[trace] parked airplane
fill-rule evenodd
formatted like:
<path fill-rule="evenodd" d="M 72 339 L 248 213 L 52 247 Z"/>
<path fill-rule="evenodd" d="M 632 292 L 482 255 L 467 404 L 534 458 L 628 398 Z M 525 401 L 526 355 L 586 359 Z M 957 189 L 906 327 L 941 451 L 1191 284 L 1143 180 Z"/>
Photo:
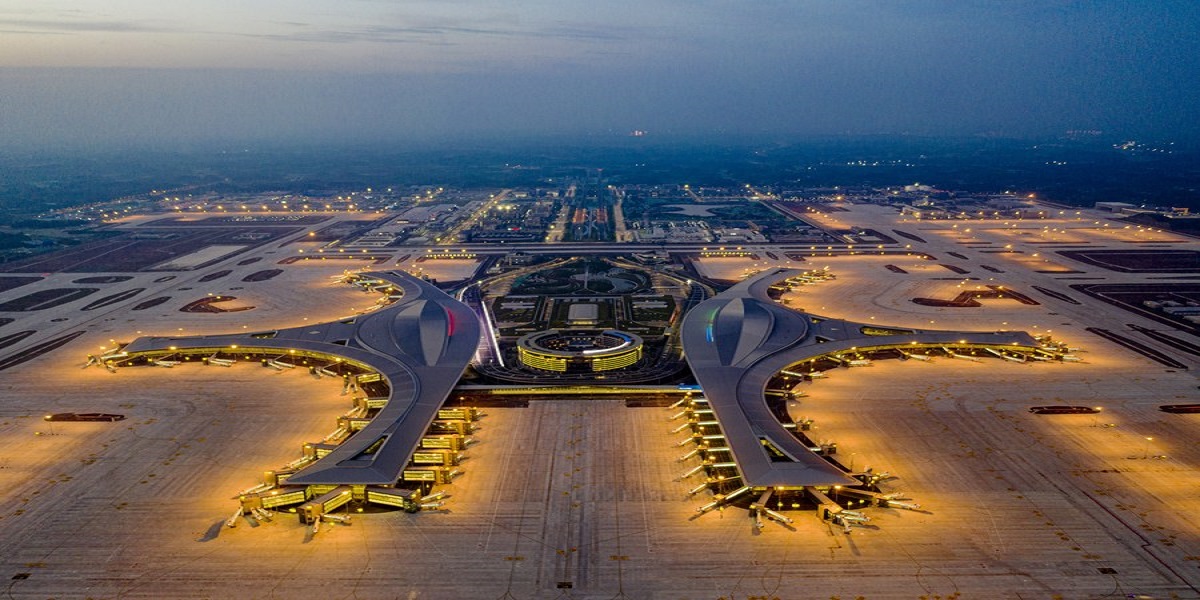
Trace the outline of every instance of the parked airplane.
<path fill-rule="evenodd" d="M 996 350 L 991 348 L 985 348 L 985 351 L 995 356 L 1011 362 L 1024 363 L 1026 362 L 1024 355 L 1013 356 Z"/>
<path fill-rule="evenodd" d="M 981 362 L 979 358 L 973 356 L 958 354 L 949 349 L 950 348 L 943 347 L 943 350 L 952 358 L 960 359 L 969 360 L 973 362 Z"/>

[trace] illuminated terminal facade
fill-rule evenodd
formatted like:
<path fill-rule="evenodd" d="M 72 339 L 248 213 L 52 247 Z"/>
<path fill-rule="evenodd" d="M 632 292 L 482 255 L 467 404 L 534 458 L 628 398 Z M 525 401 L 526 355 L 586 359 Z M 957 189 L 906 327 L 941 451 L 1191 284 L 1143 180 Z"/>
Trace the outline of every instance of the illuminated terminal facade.
<path fill-rule="evenodd" d="M 870 519 L 853 508 L 875 506 L 916 510 L 919 506 L 880 492 L 877 484 L 891 475 L 871 471 L 856 472 L 837 461 L 835 444 L 817 444 L 807 435 L 811 422 L 794 422 L 787 409 L 787 399 L 793 397 L 798 383 L 821 376 L 827 368 L 869 366 L 877 358 L 926 359 L 933 355 L 980 360 L 979 355 L 1021 362 L 1062 358 L 1025 332 L 964 332 L 893 328 L 810 315 L 787 308 L 770 297 L 772 292 L 806 276 L 801 270 L 777 268 L 762 272 L 691 309 L 682 325 L 682 340 L 688 362 L 702 392 L 677 404 L 681 409 L 673 418 L 686 420 L 674 430 L 691 435 L 681 444 L 694 446 L 681 460 L 699 459 L 699 463 L 682 476 L 704 479 L 691 493 L 713 492 L 712 500 L 697 509 L 702 513 L 730 503 L 747 503 L 761 528 L 764 517 L 790 523 L 779 509 L 815 506 L 822 517 L 850 529 Z"/>
<path fill-rule="evenodd" d="M 532 333 L 520 338 L 517 343 L 519 359 L 523 365 L 539 370 L 557 372 L 601 372 L 629 367 L 638 363 L 643 355 L 643 340 L 638 335 L 616 330 L 573 330 L 552 330 Z"/>
<path fill-rule="evenodd" d="M 176 337 L 141 337 L 108 354 L 91 360 L 108 368 L 139 365 L 171 367 L 186 361 L 229 367 L 236 361 L 253 361 L 275 370 L 306 369 L 315 375 L 342 378 L 345 392 L 355 392 L 349 411 L 337 419 L 336 429 L 318 441 L 303 444 L 300 458 L 266 473 L 262 481 L 239 492 L 240 507 L 228 523 L 232 526 L 243 515 L 268 519 L 275 510 L 298 512 L 301 522 L 318 526 L 322 520 L 338 520 L 330 511 L 352 502 L 366 502 L 413 511 L 438 505 L 436 497 L 428 495 L 434 485 L 449 483 L 460 471 L 457 467 L 480 412 L 472 408 L 446 408 L 442 406 L 472 359 L 480 340 L 480 323 L 472 311 L 428 282 L 399 271 L 348 274 L 348 283 L 383 294 L 379 310 L 328 323 L 241 334 Z"/>
<path fill-rule="evenodd" d="M 325 324 L 241 334 L 182 337 L 143 337 L 91 361 L 107 368 L 136 365 L 173 366 L 187 360 L 228 367 L 236 361 L 255 361 L 275 370 L 306 368 L 316 376 L 341 377 L 346 391 L 356 392 L 350 410 L 337 420 L 337 428 L 324 438 L 303 445 L 301 456 L 239 494 L 240 505 L 230 524 L 246 515 L 268 520 L 278 510 L 297 512 L 304 524 L 339 518 L 330 512 L 349 503 L 372 503 L 414 511 L 439 505 L 432 487 L 452 482 L 480 411 L 443 406 L 479 350 L 486 318 L 427 282 L 400 272 L 346 274 L 346 282 L 382 294 L 379 310 Z M 819 377 L 825 368 L 865 366 L 880 358 L 927 359 L 934 355 L 977 360 L 984 356 L 1013 361 L 1065 359 L 1024 332 L 953 332 L 890 327 L 821 317 L 789 309 L 771 297 L 791 285 L 813 282 L 815 274 L 791 269 L 770 269 L 696 304 L 685 316 L 680 329 L 682 348 L 698 386 L 680 386 L 676 432 L 688 435 L 679 445 L 692 447 L 680 460 L 697 462 L 682 478 L 700 477 L 691 494 L 712 493 L 711 499 L 697 510 L 702 513 L 726 505 L 747 506 L 761 527 L 764 518 L 791 522 L 780 510 L 815 507 L 823 518 L 848 527 L 868 519 L 853 508 L 861 506 L 917 507 L 882 493 L 877 485 L 887 474 L 854 471 L 836 460 L 836 444 L 816 443 L 806 434 L 811 423 L 794 421 L 786 408 L 799 383 Z M 518 340 L 519 361 L 528 368 L 553 373 L 584 373 L 636 368 L 643 355 L 642 337 L 617 330 L 576 327 L 529 333 Z M 571 309 L 568 320 L 580 324 L 597 319 L 594 304 L 581 304 Z"/>

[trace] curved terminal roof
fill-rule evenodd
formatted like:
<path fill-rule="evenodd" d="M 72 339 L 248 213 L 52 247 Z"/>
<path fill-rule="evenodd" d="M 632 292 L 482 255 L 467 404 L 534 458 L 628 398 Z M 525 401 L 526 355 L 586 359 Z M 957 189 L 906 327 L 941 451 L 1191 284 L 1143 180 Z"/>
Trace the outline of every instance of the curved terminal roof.
<path fill-rule="evenodd" d="M 720 424 L 745 486 L 804 486 L 851 485 L 860 483 L 809 449 L 778 421 L 766 403 L 765 392 L 769 380 L 787 366 L 827 354 L 881 347 L 931 347 L 969 345 L 1031 349 L 1037 347 L 1036 341 L 1024 332 L 961 332 L 893 328 L 820 317 L 789 309 L 770 299 L 767 290 L 776 283 L 803 274 L 801 270 L 780 268 L 765 271 L 696 306 L 684 318 L 681 334 L 686 358 Z M 773 461 L 763 445 L 765 440 L 791 459 L 786 461 Z"/>
<path fill-rule="evenodd" d="M 603 336 L 617 340 L 617 344 L 609 347 L 599 347 L 579 350 L 569 349 L 560 350 L 547 347 L 541 344 L 545 339 L 576 334 L 578 330 L 551 329 L 527 334 L 517 340 L 518 347 L 538 353 L 568 358 L 582 357 L 587 358 L 596 358 L 615 353 L 625 352 L 633 348 L 643 345 L 643 339 L 638 335 L 618 330 L 607 329 L 597 332 L 589 330 L 584 335 L 591 337 Z"/>
<path fill-rule="evenodd" d="M 327 455 L 290 477 L 290 484 L 393 484 L 400 478 L 402 471 L 476 350 L 480 336 L 480 325 L 472 310 L 430 284 L 400 271 L 364 273 L 360 276 L 399 287 L 403 295 L 397 302 L 371 313 L 334 322 L 279 330 L 269 339 L 246 334 L 181 337 L 139 337 L 123 349 L 131 354 L 167 351 L 230 351 L 233 346 L 249 352 L 297 350 L 341 357 L 374 369 L 390 383 L 390 400 L 367 425 Z"/>

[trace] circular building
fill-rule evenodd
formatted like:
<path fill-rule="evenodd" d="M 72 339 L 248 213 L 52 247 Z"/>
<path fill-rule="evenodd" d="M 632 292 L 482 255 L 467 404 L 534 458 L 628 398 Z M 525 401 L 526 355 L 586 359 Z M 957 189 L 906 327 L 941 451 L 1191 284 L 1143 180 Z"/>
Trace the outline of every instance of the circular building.
<path fill-rule="evenodd" d="M 637 335 L 615 330 L 572 330 L 553 330 L 531 333 L 520 338 L 517 342 L 519 358 L 523 365 L 544 371 L 561 372 L 599 372 L 623 368 L 635 364 L 643 357 L 643 340 Z"/>

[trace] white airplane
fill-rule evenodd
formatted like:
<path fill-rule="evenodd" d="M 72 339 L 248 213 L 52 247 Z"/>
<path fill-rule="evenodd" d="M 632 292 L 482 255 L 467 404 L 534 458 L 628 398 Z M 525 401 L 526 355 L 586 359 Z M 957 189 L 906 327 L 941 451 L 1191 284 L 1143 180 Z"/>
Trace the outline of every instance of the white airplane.
<path fill-rule="evenodd" d="M 789 524 L 793 523 L 792 519 L 765 507 L 760 507 L 759 511 L 766 516 L 781 522 Z"/>
<path fill-rule="evenodd" d="M 231 367 L 235 362 L 234 360 L 218 358 L 214 356 L 215 357 L 209 357 L 208 362 L 211 366 L 212 365 L 227 367 Z"/>
<path fill-rule="evenodd" d="M 1064 354 L 1060 356 L 1061 360 L 1065 362 L 1081 362 L 1082 360 L 1080 357 L 1069 354 Z"/>
<path fill-rule="evenodd" d="M 171 368 L 180 364 L 181 364 L 181 361 L 169 360 L 157 360 L 153 362 L 157 366 Z"/>
<path fill-rule="evenodd" d="M 332 441 L 340 439 L 350 432 L 344 427 L 340 427 L 329 434 L 322 439 L 322 443 L 329 443 Z"/>
<path fill-rule="evenodd" d="M 981 362 L 979 358 L 967 355 L 958 354 L 947 348 L 943 347 L 943 350 L 952 358 L 960 359 L 969 360 L 973 362 Z"/>
<path fill-rule="evenodd" d="M 864 472 L 857 474 L 863 476 L 864 476 L 876 482 L 889 480 L 898 478 L 889 472 L 883 471 L 876 472 L 873 468 L 869 467 Z"/>
<path fill-rule="evenodd" d="M 856 359 L 847 361 L 848 366 L 853 367 L 864 367 L 873 366 L 872 360 L 866 359 Z"/>
<path fill-rule="evenodd" d="M 995 356 L 1011 362 L 1023 363 L 1027 362 L 1023 355 L 1013 356 L 1004 353 L 991 348 L 985 348 L 985 351 Z"/>
<path fill-rule="evenodd" d="M 928 355 L 924 354 L 908 353 L 902 352 L 900 353 L 907 358 L 915 359 L 920 361 L 927 362 L 931 361 L 933 359 Z"/>
<path fill-rule="evenodd" d="M 273 486 L 269 484 L 259 484 L 245 489 L 239 492 L 234 498 L 241 496 L 263 492 L 268 490 L 272 488 Z"/>
<path fill-rule="evenodd" d="M 856 511 L 850 511 L 844 510 L 833 515 L 832 519 L 834 523 L 842 525 L 845 533 L 849 534 L 852 526 L 865 526 L 870 520 L 870 518 Z"/>
<path fill-rule="evenodd" d="M 282 470 L 288 470 L 297 469 L 316 459 L 314 456 L 303 456 L 290 462 L 285 465 Z"/>
<path fill-rule="evenodd" d="M 439 491 L 426 496 L 425 496 L 420 499 L 421 502 L 434 502 L 442 499 L 446 497 L 446 491 Z"/>

